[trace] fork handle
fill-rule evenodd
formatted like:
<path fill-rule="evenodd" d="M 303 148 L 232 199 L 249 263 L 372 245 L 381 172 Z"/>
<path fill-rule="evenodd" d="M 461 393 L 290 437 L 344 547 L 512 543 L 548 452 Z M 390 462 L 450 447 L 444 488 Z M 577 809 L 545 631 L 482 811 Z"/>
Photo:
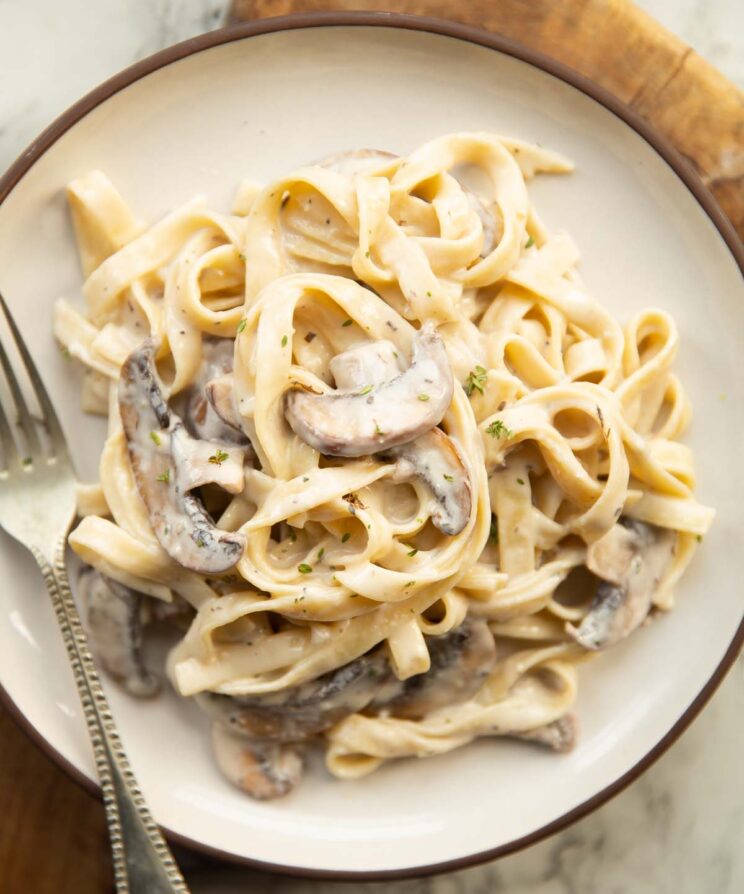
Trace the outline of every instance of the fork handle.
<path fill-rule="evenodd" d="M 52 564 L 39 550 L 32 550 L 50 594 L 71 663 L 92 744 L 106 812 L 112 852 L 117 894 L 189 894 L 189 890 L 161 833 L 150 813 L 126 756 L 87 643 L 87 638 L 69 586 L 65 560 L 66 537 L 61 537 Z"/>

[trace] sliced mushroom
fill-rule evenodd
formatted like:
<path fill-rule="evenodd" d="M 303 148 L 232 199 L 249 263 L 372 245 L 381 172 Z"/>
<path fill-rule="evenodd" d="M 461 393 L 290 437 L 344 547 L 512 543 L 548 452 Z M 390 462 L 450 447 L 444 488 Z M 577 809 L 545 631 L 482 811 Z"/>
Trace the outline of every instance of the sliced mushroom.
<path fill-rule="evenodd" d="M 229 339 L 205 339 L 203 345 L 203 363 L 197 378 L 184 396 L 183 419 L 188 432 L 196 438 L 250 446 L 240 424 L 239 418 L 236 413 L 231 421 L 226 419 L 212 400 L 209 393 L 210 385 L 213 381 L 221 381 L 221 377 L 231 374 L 233 366 L 233 341 Z"/>
<path fill-rule="evenodd" d="M 210 381 L 206 387 L 206 396 L 212 411 L 233 433 L 242 431 L 241 422 L 236 403 L 234 387 L 235 383 L 234 377 L 230 372 Z"/>
<path fill-rule="evenodd" d="M 242 534 L 223 531 L 216 527 L 200 500 L 189 491 L 203 484 L 213 482 L 234 493 L 242 489 L 243 450 L 226 445 L 194 439 L 186 431 L 179 417 L 168 408 L 155 369 L 153 340 L 147 340 L 131 354 L 123 364 L 119 386 L 119 405 L 129 456 L 138 490 L 147 508 L 153 530 L 160 544 L 172 558 L 184 567 L 200 573 L 223 573 L 235 565 L 245 549 L 245 538 Z"/>
<path fill-rule="evenodd" d="M 380 453 L 383 457 L 397 460 L 400 466 L 396 474 L 401 481 L 417 476 L 428 485 L 432 493 L 433 505 L 430 511 L 434 525 L 445 534 L 455 535 L 465 527 L 470 516 L 472 501 L 469 475 L 453 441 L 438 428 L 433 428 L 413 441 Z M 346 390 L 358 390 L 368 385 L 376 387 L 394 379 L 401 373 L 394 345 L 385 339 L 360 345 L 334 357 L 329 364 L 337 386 Z"/>
<path fill-rule="evenodd" d="M 320 395 L 296 388 L 285 393 L 285 415 L 291 427 L 300 438 L 320 452 L 336 456 L 357 457 L 380 451 L 409 442 L 438 424 L 449 406 L 453 391 L 453 378 L 444 344 L 432 325 L 427 323 L 414 337 L 412 362 L 408 369 L 397 376 L 380 384 L 367 383 L 353 391 L 340 390 Z"/>
<path fill-rule="evenodd" d="M 469 521 L 472 505 L 471 486 L 467 470 L 454 443 L 441 429 L 433 428 L 412 442 L 384 451 L 383 456 L 397 461 L 396 478 L 401 481 L 416 477 L 426 483 L 432 495 L 432 504 L 429 510 L 432 522 L 442 533 L 453 536 L 461 532 Z"/>
<path fill-rule="evenodd" d="M 568 624 L 567 630 L 574 639 L 586 649 L 595 650 L 606 648 L 626 637 L 642 623 L 650 610 L 655 591 L 673 556 L 676 539 L 674 532 L 628 518 L 622 518 L 605 535 L 588 548 L 586 563 L 589 570 L 602 579 L 588 613 L 582 620 L 578 628 Z"/>
<path fill-rule="evenodd" d="M 283 796 L 290 792 L 301 778 L 303 767 L 302 757 L 294 747 L 266 742 L 254 742 L 233 734 L 219 723 L 214 723 L 212 733 L 213 751 L 219 768 L 228 781 L 258 800 L 269 800 Z"/>
<path fill-rule="evenodd" d="M 160 679 L 146 668 L 143 658 L 143 638 L 142 633 L 143 595 L 105 576 L 93 568 L 87 567 L 80 573 L 79 584 L 82 598 L 86 608 L 86 619 L 95 654 L 106 671 L 132 695 L 139 697 L 151 697 L 160 690 Z"/>
<path fill-rule="evenodd" d="M 427 637 L 427 643 L 431 664 L 428 672 L 408 678 L 404 681 L 394 681 L 383 690 L 375 701 L 373 707 L 386 710 L 396 717 L 419 718 L 439 708 L 465 701 L 479 690 L 493 667 L 496 659 L 494 638 L 485 620 L 467 618 L 459 627 L 443 635 Z"/>
<path fill-rule="evenodd" d="M 276 742 L 294 742 L 303 741 L 320 733 L 349 715 L 363 709 L 374 699 L 382 685 L 392 678 L 392 672 L 384 653 L 380 650 L 360 657 L 352 662 L 307 683 L 270 695 L 250 697 L 228 696 L 211 692 L 203 693 L 196 697 L 198 703 L 207 713 L 234 733 L 257 741 L 264 739 Z"/>
<path fill-rule="evenodd" d="M 575 745 L 577 739 L 578 727 L 577 718 L 572 712 L 554 721 L 528 731 L 509 733 L 510 737 L 543 745 L 557 752 L 564 753 L 570 751 Z"/>

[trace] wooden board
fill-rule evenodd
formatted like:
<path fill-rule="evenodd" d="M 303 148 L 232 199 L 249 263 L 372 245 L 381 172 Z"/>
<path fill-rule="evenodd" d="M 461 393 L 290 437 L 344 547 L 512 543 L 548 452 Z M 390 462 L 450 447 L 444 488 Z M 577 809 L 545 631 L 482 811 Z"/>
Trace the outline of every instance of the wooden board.
<path fill-rule="evenodd" d="M 321 9 L 394 10 L 453 19 L 488 28 L 559 59 L 604 86 L 654 124 L 689 159 L 744 237 L 744 96 L 701 57 L 627 0 L 397 0 L 361 0 L 235 0 L 233 18 L 246 19 Z M 103 808 L 33 746 L 0 705 L 0 892 L 6 894 L 102 894 L 113 890 Z M 196 863 L 194 858 L 179 852 L 180 864 Z"/>
<path fill-rule="evenodd" d="M 482 27 L 558 59 L 611 91 L 655 126 L 689 160 L 735 226 L 740 237 L 744 239 L 744 94 L 703 58 L 628 0 L 427 0 L 257 0 L 234 0 L 233 19 L 244 20 L 315 10 L 380 10 L 440 17 Z"/>

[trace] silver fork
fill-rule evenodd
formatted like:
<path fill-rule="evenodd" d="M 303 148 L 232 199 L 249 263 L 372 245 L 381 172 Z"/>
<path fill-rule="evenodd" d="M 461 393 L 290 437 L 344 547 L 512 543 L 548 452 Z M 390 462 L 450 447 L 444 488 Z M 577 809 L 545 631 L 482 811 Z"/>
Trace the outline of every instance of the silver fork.
<path fill-rule="evenodd" d="M 66 540 L 75 515 L 75 473 L 62 428 L 41 379 L 1 294 L 0 304 L 40 410 L 38 424 L 30 410 L 8 354 L 0 340 L 0 360 L 12 406 L 11 413 L 6 412 L 0 399 L 0 527 L 31 551 L 42 572 L 61 629 L 85 715 L 103 795 L 111 843 L 116 889 L 121 894 L 188 894 L 188 888 L 169 849 L 149 811 L 126 756 L 95 667 L 67 577 L 65 561 Z M 23 453 L 19 449 L 19 434 L 25 443 Z M 18 420 L 16 429 L 9 420 Z"/>

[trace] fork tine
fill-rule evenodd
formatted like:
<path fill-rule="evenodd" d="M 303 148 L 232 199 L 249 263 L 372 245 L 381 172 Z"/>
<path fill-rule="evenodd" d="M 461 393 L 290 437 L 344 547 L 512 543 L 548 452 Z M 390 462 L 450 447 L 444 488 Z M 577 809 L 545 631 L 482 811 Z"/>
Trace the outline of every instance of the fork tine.
<path fill-rule="evenodd" d="M 58 417 L 39 374 L 1 292 L 0 295 L 0 305 L 7 321 L 41 410 L 44 424 L 52 441 L 55 453 L 60 454 L 67 454 L 66 441 Z M 37 432 L 13 375 L 5 352 L 0 341 L 0 358 L 11 388 L 14 398 L 18 402 L 23 404 L 23 411 L 19 408 L 19 412 L 26 412 L 35 441 L 36 452 L 40 450 Z"/>
<path fill-rule="evenodd" d="M 1 401 L 0 402 L 0 443 L 2 447 L 5 470 L 12 465 L 18 465 L 20 461 L 17 448 L 8 419 Z"/>

